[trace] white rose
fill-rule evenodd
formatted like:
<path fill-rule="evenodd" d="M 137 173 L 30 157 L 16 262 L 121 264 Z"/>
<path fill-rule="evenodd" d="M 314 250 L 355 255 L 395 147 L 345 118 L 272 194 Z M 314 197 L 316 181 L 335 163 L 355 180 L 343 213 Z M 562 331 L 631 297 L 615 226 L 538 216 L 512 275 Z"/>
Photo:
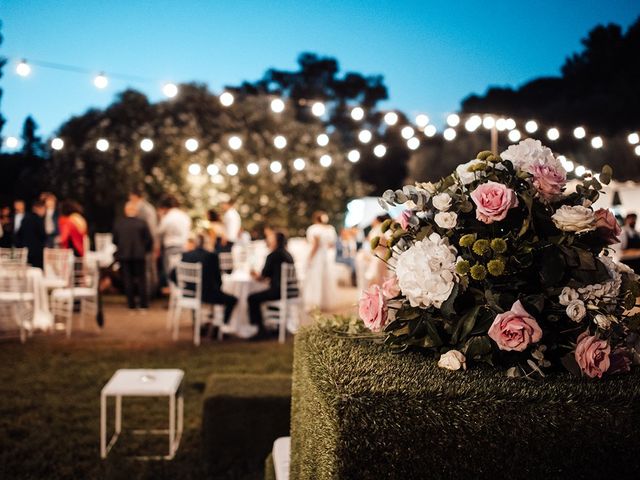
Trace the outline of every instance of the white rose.
<path fill-rule="evenodd" d="M 559 297 L 559 303 L 564 306 L 568 306 L 571 302 L 579 299 L 578 293 L 573 289 L 569 287 L 564 287 Z"/>
<path fill-rule="evenodd" d="M 604 330 L 608 330 L 611 326 L 612 322 L 616 320 L 609 315 L 597 314 L 594 319 L 595 324 L 600 328 Z"/>
<path fill-rule="evenodd" d="M 456 169 L 456 173 L 460 181 L 463 185 L 467 185 L 487 175 L 484 170 L 479 170 L 474 172 L 470 172 L 469 168 L 479 164 L 486 164 L 484 160 L 474 159 L 466 163 L 459 165 Z"/>
<path fill-rule="evenodd" d="M 434 217 L 436 224 L 440 227 L 446 229 L 450 229 L 455 227 L 457 223 L 457 213 L 453 212 L 438 212 Z"/>
<path fill-rule="evenodd" d="M 571 320 L 575 322 L 579 322 L 585 317 L 586 313 L 586 308 L 583 301 L 579 300 L 575 300 L 570 302 L 566 308 L 566 314 Z"/>
<path fill-rule="evenodd" d="M 595 223 L 594 212 L 589 208 L 581 206 L 573 206 L 563 205 L 552 215 L 552 219 L 557 228 L 563 231 L 579 233 L 590 231 L 595 229 Z"/>
<path fill-rule="evenodd" d="M 451 197 L 448 193 L 444 192 L 434 196 L 432 200 L 434 208 L 443 212 L 448 211 L 451 205 L 452 201 Z"/>
<path fill-rule="evenodd" d="M 401 291 L 413 307 L 427 308 L 433 306 L 440 308 L 442 304 L 450 295 L 456 282 L 455 268 L 457 253 L 456 249 L 448 244 L 448 240 L 433 232 L 429 237 L 417 242 L 399 256 L 396 266 L 396 274 Z"/>
<path fill-rule="evenodd" d="M 458 370 L 461 368 L 466 369 L 466 359 L 464 355 L 460 351 L 454 350 L 450 350 L 443 354 L 442 354 L 438 362 L 438 367 L 450 370 Z"/>
<path fill-rule="evenodd" d="M 559 163 L 555 158 L 551 149 L 542 145 L 541 141 L 528 138 L 515 145 L 511 145 L 509 148 L 500 154 L 502 159 L 511 161 L 516 168 L 527 172 L 532 172 L 534 165 L 546 165 L 551 164 L 555 165 Z"/>

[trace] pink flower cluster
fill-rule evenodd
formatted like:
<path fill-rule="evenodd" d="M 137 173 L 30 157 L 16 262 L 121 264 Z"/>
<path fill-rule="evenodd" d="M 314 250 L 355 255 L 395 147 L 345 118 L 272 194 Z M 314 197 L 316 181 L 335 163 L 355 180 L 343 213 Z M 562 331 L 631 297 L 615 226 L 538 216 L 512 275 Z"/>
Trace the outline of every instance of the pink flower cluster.
<path fill-rule="evenodd" d="M 532 343 L 538 342 L 542 336 L 542 331 L 536 320 L 526 311 L 518 299 L 513 305 L 509 311 L 497 315 L 494 320 L 488 332 L 489 337 L 495 341 L 500 350 L 522 352 Z"/>
<path fill-rule="evenodd" d="M 588 377 L 592 378 L 596 377 L 601 378 L 604 373 L 610 368 L 610 358 L 611 348 L 607 341 L 599 339 L 595 336 L 589 336 L 587 331 L 578 336 L 575 354 L 575 359 L 581 369 Z"/>
<path fill-rule="evenodd" d="M 533 184 L 543 198 L 550 199 L 560 194 L 566 183 L 566 172 L 562 167 L 554 165 L 549 162 L 542 164 L 534 164 L 531 168 L 530 172 L 533 176 Z"/>
<path fill-rule="evenodd" d="M 476 218 L 482 222 L 488 224 L 505 219 L 509 210 L 518 205 L 518 200 L 514 191 L 501 183 L 490 181 L 489 182 L 479 185 L 470 195 L 476 206 Z"/>
<path fill-rule="evenodd" d="M 359 302 L 359 315 L 367 328 L 374 332 L 381 332 L 384 328 L 388 319 L 388 300 L 392 299 L 400 295 L 400 289 L 398 285 L 397 277 L 393 276 L 384 282 L 381 286 L 377 285 L 373 285 L 368 289 L 363 292 Z"/>
<path fill-rule="evenodd" d="M 621 229 L 613 213 L 607 209 L 601 208 L 595 211 L 596 232 L 606 241 L 609 246 L 620 242 L 619 237 L 621 233 Z"/>

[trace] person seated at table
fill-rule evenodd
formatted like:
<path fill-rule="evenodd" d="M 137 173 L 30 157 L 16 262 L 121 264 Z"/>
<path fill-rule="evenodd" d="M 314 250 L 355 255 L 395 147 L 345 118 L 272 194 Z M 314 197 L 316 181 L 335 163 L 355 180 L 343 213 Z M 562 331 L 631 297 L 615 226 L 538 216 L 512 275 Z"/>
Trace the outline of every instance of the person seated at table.
<path fill-rule="evenodd" d="M 266 231 L 267 236 L 266 241 L 271 251 L 265 261 L 264 268 L 260 274 L 254 271 L 252 272 L 252 276 L 255 280 L 268 282 L 269 286 L 266 290 L 252 294 L 248 298 L 250 321 L 252 325 L 258 326 L 258 338 L 265 337 L 265 332 L 261 310 L 261 304 L 268 301 L 277 300 L 281 298 L 281 272 L 283 263 L 294 264 L 293 259 L 290 253 L 286 250 L 287 240 L 286 235 L 282 232 Z"/>
<path fill-rule="evenodd" d="M 33 203 L 31 212 L 26 212 L 22 220 L 20 228 L 15 235 L 15 241 L 16 247 L 21 248 L 26 247 L 28 250 L 28 263 L 34 267 L 43 268 L 43 253 L 47 238 L 45 227 L 44 218 L 46 212 L 44 203 L 38 200 Z"/>
<path fill-rule="evenodd" d="M 234 308 L 237 303 L 237 298 L 222 291 L 222 279 L 218 254 L 213 252 L 208 251 L 204 248 L 205 238 L 201 233 L 195 236 L 190 236 L 186 244 L 184 252 L 180 261 L 188 263 L 200 263 L 202 266 L 202 284 L 201 301 L 206 304 L 215 305 L 222 305 L 225 307 L 224 316 L 224 323 L 228 324 Z M 175 284 L 176 281 L 176 270 L 174 269 L 171 273 L 170 277 Z"/>
<path fill-rule="evenodd" d="M 207 213 L 209 224 L 208 233 L 212 250 L 216 252 L 229 252 L 231 249 L 227 237 L 224 223 L 223 223 L 219 214 L 215 209 L 210 209 Z"/>

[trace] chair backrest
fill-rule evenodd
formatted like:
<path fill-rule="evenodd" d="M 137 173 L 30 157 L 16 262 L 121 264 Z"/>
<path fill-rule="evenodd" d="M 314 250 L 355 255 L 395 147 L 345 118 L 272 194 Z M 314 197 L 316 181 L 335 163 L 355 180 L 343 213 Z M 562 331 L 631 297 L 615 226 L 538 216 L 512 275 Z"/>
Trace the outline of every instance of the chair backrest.
<path fill-rule="evenodd" d="M 97 233 L 94 235 L 95 251 L 100 252 L 108 249 L 113 242 L 113 237 L 112 233 Z"/>
<path fill-rule="evenodd" d="M 168 270 L 167 275 L 169 275 L 171 271 L 173 271 L 181 261 L 182 257 L 182 253 L 175 253 L 177 254 L 172 254 L 168 256 L 167 261 Z"/>
<path fill-rule="evenodd" d="M 232 252 L 221 252 L 217 255 L 219 256 L 220 270 L 224 272 L 229 271 L 233 271 L 234 267 L 234 260 Z"/>
<path fill-rule="evenodd" d="M 195 263 L 179 262 L 176 267 L 176 281 L 181 297 L 195 298 L 195 299 L 200 300 L 202 291 L 202 265 L 199 263 Z"/>
<path fill-rule="evenodd" d="M 28 253 L 28 249 L 26 248 L 0 248 L 0 263 L 5 264 L 15 264 L 26 265 Z"/>
<path fill-rule="evenodd" d="M 31 310 L 33 306 L 32 302 L 27 300 L 29 291 L 29 279 L 27 275 L 27 265 L 12 264 L 0 264 L 0 331 L 13 331 L 20 327 L 20 325 L 29 320 Z"/>
<path fill-rule="evenodd" d="M 88 288 L 97 292 L 99 279 L 99 268 L 96 261 L 80 257 L 74 257 L 73 278 L 73 283 L 74 287 L 83 288 Z"/>
<path fill-rule="evenodd" d="M 13 263 L 9 263 L 0 265 L 0 292 L 5 293 L 14 293 L 23 294 L 27 293 L 28 287 L 27 266 Z"/>
<path fill-rule="evenodd" d="M 74 261 L 73 253 L 71 249 L 60 249 L 44 248 L 44 277 L 50 279 L 55 279 L 65 283 L 60 285 L 60 287 L 67 287 L 71 285 L 73 281 Z"/>
<path fill-rule="evenodd" d="M 281 267 L 281 299 L 300 297 L 300 286 L 297 275 L 295 265 L 288 263 L 283 263 Z"/>

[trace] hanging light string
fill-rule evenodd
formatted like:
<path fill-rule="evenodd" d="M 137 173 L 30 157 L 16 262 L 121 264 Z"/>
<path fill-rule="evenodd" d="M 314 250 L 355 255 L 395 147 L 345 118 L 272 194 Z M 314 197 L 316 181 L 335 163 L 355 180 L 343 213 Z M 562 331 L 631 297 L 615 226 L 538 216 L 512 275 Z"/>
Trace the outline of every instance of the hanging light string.
<path fill-rule="evenodd" d="M 458 129 L 463 128 L 471 134 L 481 127 L 492 132 L 492 138 L 497 139 L 499 134 L 505 132 L 510 143 L 518 143 L 524 136 L 514 119 L 490 114 L 466 114 L 463 119 L 458 113 L 450 113 L 446 119 L 446 127 L 442 132 L 443 140 L 452 141 L 458 137 Z M 415 131 L 422 131 L 427 139 L 434 137 L 438 132 L 437 127 L 431 123 L 428 115 L 421 113 L 416 116 L 413 124 L 403 125 L 400 132 L 409 150 L 417 150 L 422 143 Z M 15 69 L 16 74 L 23 77 L 29 76 L 32 72 L 32 66 L 84 74 L 92 74 L 96 72 L 86 68 L 46 61 L 19 59 L 13 58 L 17 63 Z M 95 87 L 101 89 L 108 86 L 109 78 L 113 78 L 146 83 L 157 83 L 153 79 L 141 76 L 109 72 L 109 77 L 103 71 L 93 77 Z M 582 126 L 578 126 L 573 129 L 573 137 L 579 140 L 588 139 L 592 148 L 597 149 L 604 147 L 604 139 L 598 135 L 587 138 L 587 130 Z M 300 99 L 299 104 L 309 106 L 313 115 L 320 118 L 326 114 L 326 105 L 319 101 Z M 399 126 L 400 117 L 396 111 L 387 111 L 383 116 L 383 120 L 387 127 Z M 634 148 L 635 155 L 640 156 L 640 136 L 637 131 L 627 134 L 627 141 Z M 283 98 L 275 97 L 270 102 L 270 109 L 275 114 L 281 113 L 287 108 Z M 526 134 L 535 134 L 542 129 L 536 120 L 526 120 L 522 126 Z M 180 90 L 175 83 L 165 83 L 161 89 L 168 98 L 176 97 Z M 235 101 L 234 95 L 228 91 L 224 91 L 218 97 L 222 107 L 230 107 Z M 365 119 L 365 110 L 360 106 L 353 106 L 349 114 L 353 121 L 359 122 Z M 373 140 L 373 132 L 364 128 L 358 132 L 357 138 L 361 144 L 366 145 Z M 239 150 L 243 146 L 242 138 L 237 135 L 231 135 L 226 142 L 231 150 Z M 557 127 L 551 126 L 544 133 L 547 139 L 554 142 L 560 139 L 562 135 Z M 376 157 L 381 158 L 387 154 L 387 147 L 383 144 L 373 145 L 372 152 Z M 282 134 L 273 138 L 273 145 L 280 150 L 286 148 L 287 140 Z M 189 152 L 196 152 L 200 145 L 197 139 L 191 138 L 186 140 L 185 147 Z M 141 141 L 139 146 L 142 151 L 149 152 L 155 147 L 152 139 L 146 138 Z M 20 145 L 16 136 L 9 136 L 3 142 L 8 149 L 15 149 Z M 50 141 L 51 148 L 56 151 L 64 149 L 64 139 L 57 137 Z M 102 138 L 96 141 L 96 149 L 102 152 L 108 151 L 109 143 L 107 139 Z M 323 147 L 329 144 L 329 133 L 323 133 L 316 138 L 318 146 Z M 360 151 L 355 149 L 348 152 L 347 159 L 354 163 L 360 160 Z M 320 158 L 320 164 L 328 168 L 332 162 L 331 156 L 325 155 Z M 302 170 L 305 164 L 303 159 L 295 159 L 296 170 Z M 562 162 L 569 171 L 573 170 L 572 162 L 566 160 Z M 256 164 L 251 163 L 250 174 L 257 173 Z M 277 174 L 282 168 L 272 164 L 272 171 Z M 188 170 L 195 172 L 195 167 Z"/>

